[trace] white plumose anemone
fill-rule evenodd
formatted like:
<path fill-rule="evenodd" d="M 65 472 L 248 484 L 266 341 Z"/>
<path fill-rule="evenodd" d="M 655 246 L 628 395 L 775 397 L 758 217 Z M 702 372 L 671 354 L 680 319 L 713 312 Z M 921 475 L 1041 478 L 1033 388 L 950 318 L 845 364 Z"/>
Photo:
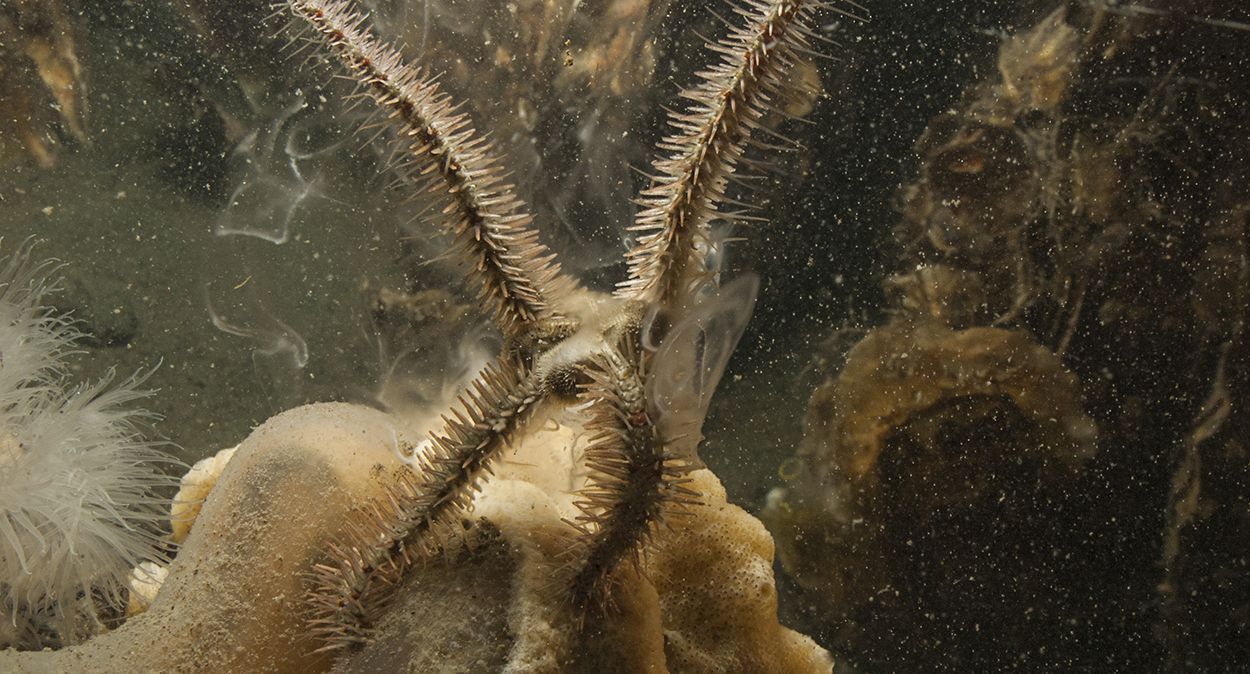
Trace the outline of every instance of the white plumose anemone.
<path fill-rule="evenodd" d="M 158 464 L 170 459 L 143 438 L 139 428 L 147 413 L 128 408 L 129 403 L 145 396 L 136 377 L 112 386 L 107 380 L 91 385 L 71 385 L 63 362 L 77 334 L 67 321 L 56 316 L 41 302 L 54 285 L 47 278 L 56 266 L 32 261 L 28 244 L 6 259 L 0 258 L 0 647 L 36 648 L 77 643 L 101 629 L 105 617 L 124 604 L 124 590 L 132 568 L 144 560 L 162 559 L 160 524 L 169 501 L 157 493 L 177 480 L 160 472 Z"/>

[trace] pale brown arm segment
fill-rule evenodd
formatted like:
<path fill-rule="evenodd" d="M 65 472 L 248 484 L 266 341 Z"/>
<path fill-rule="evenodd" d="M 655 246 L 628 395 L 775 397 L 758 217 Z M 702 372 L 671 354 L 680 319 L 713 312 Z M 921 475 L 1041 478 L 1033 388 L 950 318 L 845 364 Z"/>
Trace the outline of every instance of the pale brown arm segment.
<path fill-rule="evenodd" d="M 627 254 L 629 278 L 618 287 L 618 296 L 670 306 L 705 277 L 711 222 L 717 218 L 729 180 L 741 160 L 745 145 L 774 101 L 790 86 L 787 77 L 799 53 L 810 51 L 809 43 L 817 38 L 811 23 L 819 10 L 846 14 L 841 1 L 825 2 L 810 0 L 747 0 L 737 11 L 746 21 L 708 48 L 721 56 L 718 62 L 700 74 L 702 82 L 680 94 L 691 102 L 686 111 L 669 114 L 673 133 L 659 142 L 659 150 L 668 153 L 655 161 L 653 184 L 640 195 L 640 211 L 631 230 L 638 233 L 637 243 Z"/>
<path fill-rule="evenodd" d="M 365 15 L 355 10 L 347 0 L 289 0 L 290 11 L 314 30 L 319 42 L 327 46 L 376 104 L 389 112 L 387 118 L 397 129 L 410 154 L 403 168 L 414 183 L 444 202 L 443 215 L 462 257 L 471 264 L 480 285 L 479 298 L 505 333 L 551 313 L 570 283 L 560 272 L 554 256 L 540 241 L 530 215 L 507 181 L 490 145 L 472 129 L 468 115 L 456 112 L 452 99 L 440 89 L 433 76 L 406 63 L 397 49 L 371 36 Z"/>

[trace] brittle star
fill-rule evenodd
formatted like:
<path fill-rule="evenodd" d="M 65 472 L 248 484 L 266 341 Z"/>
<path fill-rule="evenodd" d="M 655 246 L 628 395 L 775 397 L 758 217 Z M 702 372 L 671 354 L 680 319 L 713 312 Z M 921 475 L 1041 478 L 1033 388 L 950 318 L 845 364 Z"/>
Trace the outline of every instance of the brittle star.
<path fill-rule="evenodd" d="M 730 26 L 728 35 L 706 46 L 720 57 L 683 96 L 691 102 L 686 111 L 670 113 L 671 134 L 661 141 L 650 186 L 641 193 L 632 247 L 626 254 L 628 278 L 610 295 L 589 290 L 561 271 L 488 144 L 427 71 L 406 63 L 398 50 L 371 35 L 367 18 L 344 0 L 289 0 L 285 6 L 327 48 L 385 114 L 405 145 L 404 182 L 442 201 L 445 224 L 506 341 L 502 355 L 469 385 L 439 431 L 414 458 L 414 469 L 393 489 L 389 503 L 333 550 L 314 573 L 312 626 L 330 651 L 367 644 L 371 625 L 394 585 L 420 556 L 435 554 L 458 529 L 491 465 L 543 400 L 590 404 L 592 438 L 583 458 L 590 477 L 575 501 L 582 514 L 568 523 L 577 536 L 556 585 L 576 616 L 609 606 L 615 572 L 644 554 L 648 537 L 663 518 L 699 497 L 682 485 L 688 472 L 698 465 L 697 448 L 708 396 L 754 302 L 755 286 L 744 281 L 731 292 L 747 307 L 716 328 L 706 314 L 693 323 L 687 319 L 721 291 L 712 253 L 725 243 L 713 224 L 737 217 L 723 208 L 742 205 L 725 196 L 731 181 L 755 135 L 777 134 L 765 125 L 778 100 L 810 86 L 787 77 L 798 59 L 817 54 L 812 44 L 829 41 L 812 24 L 822 11 L 851 16 L 857 6 L 841 0 L 746 0 L 737 11 L 743 24 Z M 656 364 L 685 381 L 660 381 Z"/>

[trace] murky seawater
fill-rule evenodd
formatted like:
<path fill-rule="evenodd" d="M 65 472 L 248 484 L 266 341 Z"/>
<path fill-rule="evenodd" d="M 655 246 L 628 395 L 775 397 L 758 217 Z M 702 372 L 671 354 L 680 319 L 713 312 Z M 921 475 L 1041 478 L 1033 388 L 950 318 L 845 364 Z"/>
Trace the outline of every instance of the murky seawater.
<path fill-rule="evenodd" d="M 734 243 L 709 255 L 723 282 L 754 274 L 761 282 L 752 317 L 710 403 L 699 456 L 723 481 L 731 502 L 765 518 L 781 556 L 776 568 L 782 622 L 814 638 L 847 672 L 939 669 L 1222 670 L 1244 660 L 1250 587 L 1244 556 L 1250 439 L 1250 121 L 1250 13 L 1237 2 L 941 2 L 863 3 L 867 22 L 829 11 L 816 22 L 817 40 L 785 72 L 820 94 L 776 95 L 757 135 L 764 141 L 713 225 Z M 349 401 L 424 420 L 509 341 L 482 310 L 442 227 L 442 204 L 414 187 L 395 130 L 331 63 L 324 47 L 303 41 L 262 2 L 7 0 L 0 11 L 0 256 L 30 237 L 37 256 L 60 260 L 61 288 L 48 299 L 58 314 L 77 319 L 86 339 L 68 361 L 75 382 L 146 371 L 144 407 L 160 416 L 146 432 L 187 465 L 240 442 L 265 419 L 308 402 Z M 592 290 L 609 291 L 628 274 L 624 253 L 667 112 L 707 59 L 703 36 L 722 35 L 721 10 L 686 0 L 485 3 L 462 0 L 373 0 L 364 4 L 376 33 L 432 72 L 492 142 L 562 268 Z"/>

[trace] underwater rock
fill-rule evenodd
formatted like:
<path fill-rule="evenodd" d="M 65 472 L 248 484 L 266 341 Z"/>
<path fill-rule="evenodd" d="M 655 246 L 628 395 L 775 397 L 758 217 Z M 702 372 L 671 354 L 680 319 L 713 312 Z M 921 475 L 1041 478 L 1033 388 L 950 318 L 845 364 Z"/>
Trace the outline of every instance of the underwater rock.
<path fill-rule="evenodd" d="M 1247 544 L 1245 410 L 1250 401 L 1245 330 L 1250 239 L 1245 213 L 1250 203 L 1246 24 L 1241 2 L 1189 0 L 1155 12 L 1132 4 L 1063 3 L 1000 42 L 990 76 L 969 86 L 956 106 L 932 119 L 916 144 L 920 175 L 901 189 L 897 270 L 886 286 L 897 315 L 850 350 L 845 366 L 818 389 L 811 401 L 804 444 L 782 471 L 786 485 L 772 493 L 767 512 L 787 570 L 806 589 L 825 639 L 855 667 L 867 670 L 1062 668 L 1193 671 L 1236 669 L 1250 652 L 1250 579 L 1243 557 Z"/>
<path fill-rule="evenodd" d="M 870 333 L 852 349 L 840 374 L 824 383 L 813 396 L 808 412 L 805 445 L 782 470 L 787 484 L 771 493 L 764 517 L 776 535 L 783 564 L 819 606 L 824 620 L 839 626 L 841 643 L 854 645 L 857 664 L 876 661 L 904 633 L 919 650 L 940 644 L 952 632 L 966 639 L 1001 637 L 1001 643 L 1027 644 L 1046 612 L 1039 601 L 1059 571 L 1018 555 L 1032 548 L 1030 534 L 1041 544 L 1048 522 L 1060 522 L 1054 513 L 1059 491 L 1093 455 L 1098 429 L 1082 408 L 1078 383 L 1054 355 L 1023 332 L 986 327 L 953 330 L 926 318 L 904 315 Z M 976 599 L 982 593 L 1000 593 L 1013 586 L 1021 598 L 993 606 Z M 1011 613 L 1036 609 L 1035 619 L 1011 620 Z M 944 651 L 954 660 L 963 648 L 958 642 Z M 982 637 L 971 634 L 979 623 Z"/>
<path fill-rule="evenodd" d="M 0 7 L 0 111 L 0 158 L 8 154 L 8 147 L 13 141 L 42 167 L 51 167 L 55 162 L 53 135 L 47 127 L 58 120 L 47 111 L 55 110 L 69 134 L 82 143 L 87 140 L 84 120 L 86 109 L 85 83 L 77 56 L 74 26 L 61 0 L 9 0 Z"/>
<path fill-rule="evenodd" d="M 353 520 L 370 516 L 400 469 L 405 433 L 384 413 L 341 403 L 302 407 L 269 420 L 241 445 L 204 503 L 203 509 L 152 606 L 120 627 L 79 646 L 49 653 L 0 653 L 0 670 L 22 672 L 124 670 L 161 671 L 326 671 L 333 663 L 306 626 L 306 575 Z M 430 671 L 433 662 L 452 670 L 563 671 L 558 658 L 577 637 L 549 583 L 571 531 L 563 520 L 576 511 L 568 488 L 574 468 L 575 429 L 543 424 L 501 464 L 498 478 L 485 485 L 472 514 L 481 520 L 465 533 L 464 543 L 450 540 L 444 557 L 422 561 L 411 569 L 381 616 L 369 645 L 340 657 L 338 671 Z M 614 671 L 635 666 L 657 671 L 726 671 L 829 672 L 830 656 L 812 641 L 777 624 L 771 541 L 761 524 L 744 511 L 725 502 L 725 493 L 711 472 L 696 471 L 687 487 L 700 494 L 701 504 L 656 533 L 641 576 L 626 570 L 618 610 L 582 644 L 576 668 Z"/>
<path fill-rule="evenodd" d="M 1035 440 L 1019 449 L 1040 453 L 1027 458 L 1056 473 L 1079 466 L 1093 454 L 1096 426 L 1081 408 L 1076 380 L 1050 351 L 1032 341 L 1028 334 L 996 328 L 978 327 L 954 331 L 927 321 L 902 319 L 869 334 L 852 350 L 831 394 L 816 393 L 821 402 L 827 397 L 834 412 L 832 419 L 821 419 L 817 422 L 832 435 L 824 444 L 831 449 L 833 469 L 853 480 L 873 480 L 880 453 L 900 429 L 945 403 L 956 398 L 1005 399 L 1034 429 Z M 941 440 L 936 435 L 917 439 L 922 446 L 933 446 Z M 949 432 L 948 428 L 914 429 L 913 434 Z"/>
<path fill-rule="evenodd" d="M 1220 354 L 1211 371 L 1209 392 L 1194 417 L 1191 430 L 1183 439 L 1169 488 L 1166 524 L 1163 530 L 1160 630 L 1166 636 L 1169 666 L 1176 670 L 1218 669 L 1245 655 L 1250 607 L 1250 581 L 1245 564 L 1245 551 L 1250 545 L 1250 512 L 1245 505 L 1250 485 L 1250 324 L 1250 204 L 1217 221 L 1209 230 L 1201 267 L 1196 272 L 1202 280 L 1195 299 L 1195 311 L 1208 329 L 1206 339 Z"/>

